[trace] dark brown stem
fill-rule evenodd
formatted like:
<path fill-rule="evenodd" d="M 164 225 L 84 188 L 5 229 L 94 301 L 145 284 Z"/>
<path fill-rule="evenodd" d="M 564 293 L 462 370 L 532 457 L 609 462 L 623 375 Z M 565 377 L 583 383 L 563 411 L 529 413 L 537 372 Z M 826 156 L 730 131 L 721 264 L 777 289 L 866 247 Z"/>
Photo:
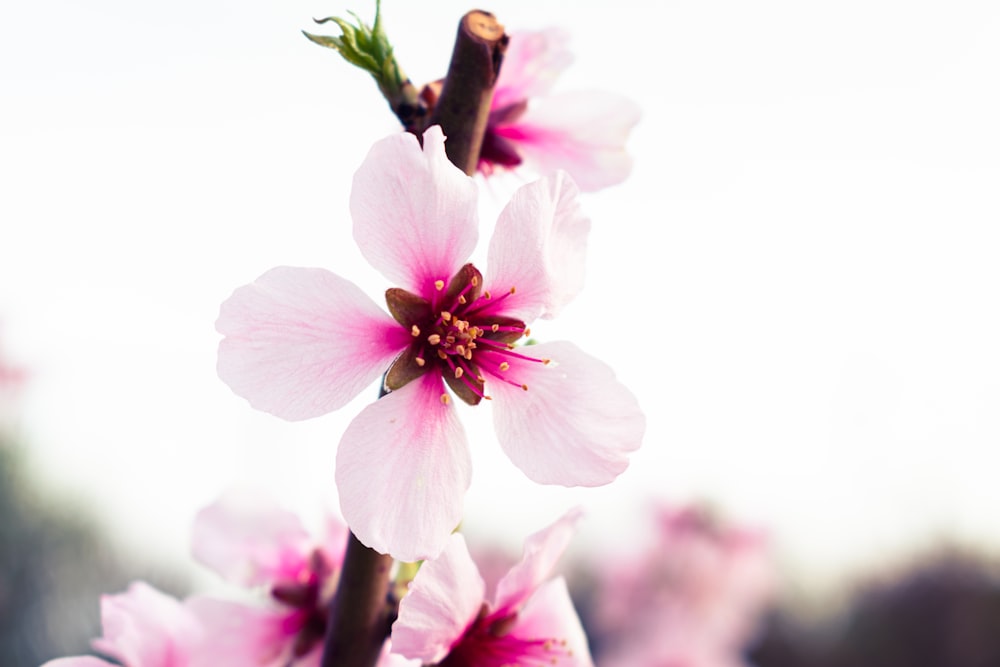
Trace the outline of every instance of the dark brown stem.
<path fill-rule="evenodd" d="M 375 667 L 395 616 L 395 601 L 390 599 L 389 580 L 392 558 L 365 547 L 351 532 L 336 592 L 331 602 L 322 663 L 322 667 Z"/>
<path fill-rule="evenodd" d="M 428 125 L 440 124 L 447 139 L 445 146 L 449 159 L 467 174 L 472 175 L 476 172 L 483 139 L 487 125 L 494 88 L 508 41 L 504 28 L 493 15 L 484 11 L 474 10 L 467 13 L 460 22 L 450 65 L 441 93 L 434 106 Z"/>

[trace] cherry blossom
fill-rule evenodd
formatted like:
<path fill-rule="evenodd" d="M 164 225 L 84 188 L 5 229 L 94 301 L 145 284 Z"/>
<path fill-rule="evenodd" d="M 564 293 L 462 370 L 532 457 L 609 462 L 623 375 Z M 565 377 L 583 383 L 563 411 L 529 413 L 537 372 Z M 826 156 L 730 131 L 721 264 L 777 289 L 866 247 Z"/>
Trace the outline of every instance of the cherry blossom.
<path fill-rule="evenodd" d="M 565 169 L 584 191 L 592 191 L 622 182 L 631 171 L 631 159 L 625 151 L 626 140 L 640 116 L 639 108 L 628 99 L 614 93 L 595 91 L 549 93 L 559 75 L 573 59 L 566 47 L 568 35 L 560 30 L 512 33 L 496 85 L 488 125 L 480 157 L 479 171 L 488 175 L 499 169 L 510 169 L 524 163 L 541 172 L 557 169 Z"/>
<path fill-rule="evenodd" d="M 385 292 L 389 315 L 350 281 L 324 269 L 278 267 L 238 290 L 222 305 L 216 329 L 225 336 L 219 345 L 219 377 L 255 407 L 289 420 L 308 419 L 341 408 L 384 373 L 387 395 L 366 407 L 348 426 L 338 447 L 335 476 L 343 515 L 361 543 L 407 562 L 438 556 L 461 517 L 463 496 L 471 481 L 471 464 L 466 437 L 452 396 L 469 405 L 491 402 L 498 441 L 513 463 L 535 482 L 571 486 L 595 486 L 609 483 L 629 465 L 627 455 L 640 445 L 646 422 L 636 400 L 607 366 L 567 341 L 517 346 L 536 318 L 552 318 L 582 288 L 584 251 L 590 222 L 580 211 L 575 184 L 562 172 L 519 188 L 499 217 L 488 250 L 488 271 L 484 274 L 467 261 L 478 241 L 476 183 L 447 161 L 441 129 L 433 126 L 424 135 L 422 148 L 413 135 L 402 133 L 376 143 L 355 176 L 350 200 L 354 236 L 364 257 L 396 286 Z"/>
<path fill-rule="evenodd" d="M 101 613 L 104 636 L 93 641 L 94 648 L 126 667 L 193 667 L 192 655 L 202 636 L 202 631 L 195 618 L 182 603 L 142 582 L 132 584 L 124 594 L 101 597 Z M 89 655 L 63 658 L 47 662 L 43 667 L 108 667 L 115 664 Z"/>
<path fill-rule="evenodd" d="M 323 638 L 326 630 L 326 609 L 334 591 L 346 544 L 347 528 L 336 518 L 328 516 L 324 538 L 314 539 L 295 515 L 281 508 L 264 494 L 234 489 L 200 512 L 194 521 L 193 546 L 195 558 L 238 586 L 264 588 L 267 599 L 244 601 L 199 596 L 189 599 L 188 605 L 204 627 L 209 640 L 199 647 L 197 667 L 244 667 L 317 667 L 321 659 Z"/>
<path fill-rule="evenodd" d="M 392 629 L 393 651 L 408 658 L 443 667 L 503 667 L 509 665 L 528 667 L 593 667 L 587 641 L 562 577 L 549 579 L 553 567 L 567 546 L 580 513 L 574 510 L 549 527 L 526 539 L 522 560 L 500 580 L 492 603 L 485 601 L 486 585 L 470 556 L 463 536 L 457 533 L 451 536 L 441 557 L 422 565 L 400 605 L 399 616 Z"/>

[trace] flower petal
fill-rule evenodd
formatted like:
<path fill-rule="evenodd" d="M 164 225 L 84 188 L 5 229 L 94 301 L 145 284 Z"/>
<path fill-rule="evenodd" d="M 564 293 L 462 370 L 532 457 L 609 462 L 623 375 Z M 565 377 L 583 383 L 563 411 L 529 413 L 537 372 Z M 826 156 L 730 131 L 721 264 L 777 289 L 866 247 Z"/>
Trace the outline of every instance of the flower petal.
<path fill-rule="evenodd" d="M 528 386 L 527 391 L 501 382 L 490 382 L 488 388 L 494 397 L 494 420 L 500 445 L 515 464 L 531 479 L 540 483 L 570 486 L 599 486 L 610 482 L 628 466 L 627 454 L 639 447 L 645 428 L 645 419 L 633 394 L 616 380 L 610 367 L 567 342 L 552 342 L 517 349 L 536 358 L 551 358 L 552 363 L 545 365 L 512 357 L 506 376 Z"/>
<path fill-rule="evenodd" d="M 318 416 L 342 407 L 376 379 L 409 341 L 409 334 L 351 282 L 323 269 L 279 267 L 264 274 L 253 283 L 237 289 L 223 305 L 215 328 L 226 337 L 219 344 L 218 374 L 236 393 L 247 399 L 253 407 L 289 420 L 302 420 Z"/>
<path fill-rule="evenodd" d="M 556 563 L 567 547 L 583 511 L 577 508 L 570 511 L 550 526 L 530 536 L 525 540 L 522 559 L 498 582 L 493 614 L 500 616 L 506 616 L 516 611 L 522 604 L 551 573 Z"/>
<path fill-rule="evenodd" d="M 422 296 L 434 295 L 434 281 L 447 282 L 471 254 L 478 240 L 477 189 L 476 182 L 450 163 L 445 153 L 444 136 L 439 126 L 433 126 L 423 134 L 423 150 L 412 133 L 399 133 L 376 143 L 355 175 L 350 200 L 354 237 L 366 259 L 394 284 Z"/>
<path fill-rule="evenodd" d="M 539 316 L 551 318 L 582 289 L 586 242 L 591 222 L 583 213 L 579 203 L 579 189 L 564 172 L 557 172 L 545 178 L 521 187 L 501 213 L 490 243 L 485 286 L 497 295 L 517 289 L 502 302 L 502 313 L 529 322 Z"/>
<path fill-rule="evenodd" d="M 439 374 L 429 373 L 367 406 L 350 424 L 339 445 L 336 464 L 336 483 L 339 493 L 342 513 L 354 533 L 363 544 L 397 559 L 411 562 L 435 557 L 444 549 L 449 535 L 461 519 L 464 494 L 471 482 L 471 462 L 464 431 L 453 406 L 442 402 L 444 387 Z"/>
<path fill-rule="evenodd" d="M 495 134 L 516 144 L 516 149 L 526 163 L 543 173 L 556 169 L 564 169 L 572 176 L 582 190 L 590 192 L 622 182 L 631 171 L 632 160 L 625 150 L 625 144 L 631 130 L 640 119 L 641 113 L 637 105 L 625 97 L 611 93 L 593 91 L 562 93 L 546 98 L 537 104 L 529 106 L 526 112 L 513 123 L 492 128 Z"/>
<path fill-rule="evenodd" d="M 135 582 L 122 594 L 101 596 L 101 610 L 103 637 L 92 641 L 95 649 L 129 666 L 154 667 L 181 667 L 186 664 L 188 654 L 193 644 L 199 638 L 199 629 L 194 618 L 180 602 L 142 582 Z"/>
<path fill-rule="evenodd" d="M 115 667 L 112 663 L 90 656 L 78 656 L 74 657 L 68 657 L 51 660 L 43 664 L 42 667 Z"/>
<path fill-rule="evenodd" d="M 194 558 L 229 581 L 247 587 L 293 580 L 306 565 L 312 539 L 295 515 L 281 508 L 271 499 L 261 493 L 235 489 L 227 492 L 218 500 L 198 513 L 194 521 L 192 542 Z"/>
<path fill-rule="evenodd" d="M 564 577 L 558 577 L 541 585 L 517 616 L 518 622 L 512 629 L 510 634 L 515 637 L 527 640 L 545 639 L 550 641 L 551 654 L 548 663 L 556 667 L 592 667 L 593 665 L 586 636 L 569 594 Z"/>
<path fill-rule="evenodd" d="M 484 602 L 485 584 L 469 553 L 463 535 L 455 533 L 451 535 L 446 547 L 439 557 L 422 565 L 399 607 L 399 615 L 392 628 L 393 651 L 411 659 L 418 659 L 427 664 L 438 663 L 475 620 Z"/>
<path fill-rule="evenodd" d="M 560 74 L 571 64 L 573 58 L 566 45 L 569 39 L 568 33 L 555 27 L 543 30 L 511 33 L 495 89 L 491 109 L 499 109 L 547 94 Z"/>
<path fill-rule="evenodd" d="M 188 599 L 186 605 L 205 629 L 205 640 L 195 653 L 190 667 L 286 667 L 293 650 L 293 643 L 302 624 L 293 610 L 264 607 L 257 607 L 229 600 L 222 600 L 199 596 Z M 147 667 L 143 664 L 136 667 Z"/>

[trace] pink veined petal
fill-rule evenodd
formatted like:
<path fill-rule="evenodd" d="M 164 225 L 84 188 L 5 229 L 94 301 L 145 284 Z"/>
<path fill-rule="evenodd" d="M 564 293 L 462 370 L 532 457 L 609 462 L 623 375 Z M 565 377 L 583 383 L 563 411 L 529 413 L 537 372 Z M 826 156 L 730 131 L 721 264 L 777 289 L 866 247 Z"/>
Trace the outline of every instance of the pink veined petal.
<path fill-rule="evenodd" d="M 302 420 L 318 416 L 342 407 L 376 379 L 409 341 L 409 334 L 351 282 L 323 269 L 279 267 L 265 273 L 253 283 L 237 289 L 223 305 L 215 328 L 226 337 L 220 342 L 218 356 L 218 375 L 239 395 L 247 399 L 253 407 L 289 420 Z"/>
<path fill-rule="evenodd" d="M 436 280 L 448 281 L 472 253 L 478 240 L 477 189 L 476 182 L 450 163 L 445 153 L 444 136 L 439 126 L 433 126 L 423 134 L 423 150 L 411 133 L 399 133 L 376 143 L 355 175 L 350 200 L 354 237 L 364 257 L 394 284 L 417 294 L 433 294 Z"/>
<path fill-rule="evenodd" d="M 194 558 L 229 581 L 245 587 L 293 580 L 307 564 L 311 540 L 309 534 L 295 515 L 279 507 L 273 500 L 262 493 L 235 489 L 229 491 L 213 504 L 201 510 L 195 517 L 192 542 Z"/>
<path fill-rule="evenodd" d="M 78 656 L 74 657 L 68 657 L 51 660 L 43 664 L 42 667 L 115 667 L 112 663 L 90 656 Z M 129 665 L 125 667 L 133 667 Z"/>
<path fill-rule="evenodd" d="M 499 581 L 492 614 L 506 616 L 516 611 L 550 575 L 557 561 L 561 557 L 574 533 L 576 525 L 582 516 L 582 509 L 575 508 L 548 527 L 531 535 L 525 540 L 522 559 Z"/>
<path fill-rule="evenodd" d="M 539 483 L 569 486 L 598 486 L 609 483 L 628 466 L 627 454 L 639 447 L 645 430 L 645 419 L 633 394 L 616 380 L 611 368 L 567 342 L 553 342 L 518 348 L 534 357 L 552 359 L 548 365 L 511 358 L 507 376 L 527 385 L 526 391 L 502 382 L 490 382 L 487 387 L 493 395 L 494 421 L 500 445 L 514 463 L 531 479 Z"/>
<path fill-rule="evenodd" d="M 492 129 L 497 135 L 516 143 L 516 149 L 524 160 L 542 173 L 556 169 L 564 169 L 570 174 L 582 190 L 590 192 L 622 182 L 631 171 L 632 160 L 625 150 L 625 145 L 631 130 L 640 119 L 641 113 L 636 104 L 624 97 L 612 93 L 594 92 L 562 93 L 548 97 L 529 108 L 515 123 Z"/>
<path fill-rule="evenodd" d="M 502 294 L 514 287 L 517 291 L 503 301 L 503 314 L 529 322 L 538 317 L 551 318 L 583 288 L 586 242 L 591 223 L 583 212 L 579 202 L 579 190 L 566 172 L 556 172 L 542 179 L 521 187 L 501 213 L 489 246 L 487 273 L 484 279 L 485 286 L 495 294 Z"/>
<path fill-rule="evenodd" d="M 569 39 L 568 33 L 555 27 L 543 30 L 512 33 L 496 85 L 491 109 L 499 109 L 547 94 L 560 74 L 571 64 L 573 58 L 566 45 Z"/>
<path fill-rule="evenodd" d="M 335 477 L 343 515 L 359 540 L 369 547 L 403 561 L 417 561 L 436 557 L 445 547 L 448 537 L 461 519 L 464 495 L 471 481 L 471 461 L 464 432 L 453 405 L 443 403 L 444 386 L 439 375 L 428 373 L 366 407 L 351 423 L 342 437 L 337 454 Z"/>
<path fill-rule="evenodd" d="M 192 645 L 199 638 L 199 629 L 194 618 L 180 602 L 142 582 L 135 582 L 122 594 L 101 596 L 101 610 L 103 637 L 92 641 L 95 649 L 121 662 L 128 667 L 187 667 L 188 655 Z"/>
<path fill-rule="evenodd" d="M 255 607 L 233 601 L 201 597 L 194 597 L 187 600 L 186 605 L 205 629 L 204 640 L 194 652 L 190 667 L 285 667 L 292 652 L 293 642 L 300 627 L 294 612 L 268 607 Z"/>
<path fill-rule="evenodd" d="M 455 642 L 459 640 L 476 618 L 484 602 L 485 584 L 469 553 L 462 534 L 452 534 L 445 549 L 438 558 L 423 564 L 410 586 L 409 591 L 400 603 L 399 616 L 392 628 L 393 651 L 411 659 L 418 659 L 427 664 L 437 663 L 445 657 Z"/>
<path fill-rule="evenodd" d="M 564 577 L 558 577 L 541 585 L 530 598 L 517 616 L 517 621 L 510 634 L 521 639 L 546 639 L 552 641 L 553 653 L 548 664 L 558 667 L 594 667 L 586 636 L 569 594 Z"/>

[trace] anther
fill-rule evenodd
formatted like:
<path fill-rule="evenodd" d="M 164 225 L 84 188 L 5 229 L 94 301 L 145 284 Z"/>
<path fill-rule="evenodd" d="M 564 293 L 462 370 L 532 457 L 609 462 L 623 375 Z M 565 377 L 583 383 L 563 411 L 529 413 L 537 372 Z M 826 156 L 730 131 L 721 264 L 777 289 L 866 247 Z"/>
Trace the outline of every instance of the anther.
<path fill-rule="evenodd" d="M 540 361 L 542 361 L 543 365 L 548 365 L 551 363 L 551 359 L 544 358 Z"/>
<path fill-rule="evenodd" d="M 428 336 L 427 341 L 432 345 L 438 345 L 441 340 L 441 336 L 435 333 Z"/>
<path fill-rule="evenodd" d="M 447 405 L 450 403 L 450 396 L 445 393 L 440 396 L 440 400 L 442 404 Z"/>
<path fill-rule="evenodd" d="M 450 312 L 446 311 L 442 311 L 441 316 L 442 320 L 446 322 L 450 321 L 452 316 Z"/>
<path fill-rule="evenodd" d="M 502 371 L 506 371 L 508 370 L 510 366 L 508 362 L 502 362 L 499 366 L 499 370 Z"/>
<path fill-rule="evenodd" d="M 526 384 L 522 384 L 521 387 L 524 391 L 526 391 L 528 390 L 528 386 Z"/>
<path fill-rule="evenodd" d="M 434 284 L 436 290 L 441 291 L 444 287 L 445 284 L 443 280 L 436 280 Z"/>
<path fill-rule="evenodd" d="M 487 299 L 491 299 L 491 295 L 490 291 L 487 290 L 483 292 L 483 298 Z"/>
<path fill-rule="evenodd" d="M 512 295 L 516 292 L 516 287 L 514 286 L 512 286 L 509 293 Z"/>
<path fill-rule="evenodd" d="M 454 378 L 459 379 L 463 376 L 464 372 L 463 368 L 459 366 L 455 368 L 454 374 Z"/>
<path fill-rule="evenodd" d="M 441 360 L 446 360 L 448 359 L 448 354 L 443 350 L 439 348 L 437 351 L 437 354 Z"/>
<path fill-rule="evenodd" d="M 491 328 L 491 329 L 494 333 L 499 331 L 499 325 L 498 323 L 494 323 Z"/>
<path fill-rule="evenodd" d="M 465 304 L 467 303 L 467 299 L 463 296 L 460 295 L 458 299 L 459 303 L 461 304 Z"/>
<path fill-rule="evenodd" d="M 464 355 L 463 355 L 466 360 L 471 361 L 473 355 L 471 349 L 469 349 L 465 351 Z"/>
<path fill-rule="evenodd" d="M 422 367 L 424 366 L 426 362 L 424 358 L 420 357 L 416 357 L 415 360 L 418 366 Z"/>
<path fill-rule="evenodd" d="M 473 288 L 474 287 L 478 286 L 479 281 L 477 276 L 472 276 L 470 282 Z"/>
<path fill-rule="evenodd" d="M 465 356 L 466 349 L 463 345 L 459 344 L 460 345 L 457 345 L 455 349 L 458 355 Z"/>
<path fill-rule="evenodd" d="M 525 328 L 523 334 L 523 336 L 530 336 L 531 332 L 531 329 L 529 328 Z"/>
<path fill-rule="evenodd" d="M 411 328 L 411 335 L 414 337 L 418 337 L 420 334 L 420 329 L 414 323 Z"/>

